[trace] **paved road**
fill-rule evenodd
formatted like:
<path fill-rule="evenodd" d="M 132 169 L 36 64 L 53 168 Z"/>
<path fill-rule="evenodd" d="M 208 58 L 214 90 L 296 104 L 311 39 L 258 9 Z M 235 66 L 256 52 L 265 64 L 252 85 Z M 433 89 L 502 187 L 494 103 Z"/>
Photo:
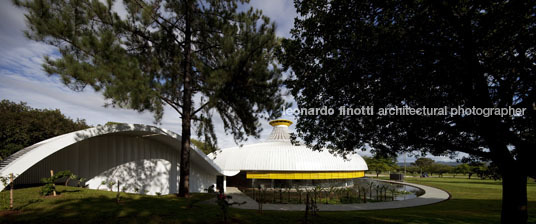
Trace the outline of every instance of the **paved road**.
<path fill-rule="evenodd" d="M 329 205 L 318 203 L 317 206 L 320 211 L 343 211 L 366 210 L 374 210 L 389 209 L 411 207 L 432 204 L 447 200 L 450 198 L 449 193 L 443 190 L 423 185 L 408 183 L 403 183 L 407 185 L 423 189 L 425 193 L 417 198 L 398 201 L 368 203 L 352 204 L 341 204 Z M 232 207 L 243 209 L 258 209 L 258 203 L 234 187 L 227 187 L 227 194 L 232 196 L 234 201 L 239 202 L 245 201 L 247 204 L 239 205 L 233 205 Z M 263 210 L 294 211 L 305 211 L 305 205 L 301 204 L 270 204 L 268 203 L 263 205 Z M 384 182 L 400 183 L 401 182 L 389 181 Z M 215 203 L 214 199 L 209 203 Z"/>

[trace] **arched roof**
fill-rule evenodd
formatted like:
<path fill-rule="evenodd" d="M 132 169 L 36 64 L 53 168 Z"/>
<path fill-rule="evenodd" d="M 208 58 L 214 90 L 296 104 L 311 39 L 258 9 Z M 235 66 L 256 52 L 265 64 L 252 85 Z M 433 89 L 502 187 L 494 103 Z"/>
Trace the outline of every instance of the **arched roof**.
<path fill-rule="evenodd" d="M 171 131 L 164 129 L 152 126 L 137 124 L 116 124 L 110 125 L 99 126 L 83 130 L 73 132 L 54 137 L 40 142 L 23 149 L 4 160 L 0 166 L 0 176 L 7 176 L 12 173 L 16 175 L 21 174 L 40 161 L 56 152 L 61 150 L 71 145 L 85 140 L 94 137 L 102 135 L 119 133 L 144 137 L 150 138 L 167 144 L 174 148 L 180 149 L 181 136 Z M 196 162 L 208 171 L 216 175 L 221 175 L 222 171 L 217 165 L 202 152 L 193 146 L 190 154 L 192 162 Z M 5 186 L 0 185 L 0 192 Z"/>
<path fill-rule="evenodd" d="M 291 143 L 288 131 L 288 124 L 283 124 L 276 122 L 271 122 L 275 123 L 274 128 L 268 139 L 260 143 L 245 145 L 241 147 L 234 147 L 225 149 L 208 155 L 215 160 L 213 161 L 223 170 L 225 175 L 235 175 L 241 171 L 341 171 L 361 171 L 368 170 L 367 164 L 359 154 L 355 153 L 347 156 L 346 159 L 341 156 L 333 155 L 326 149 L 319 151 L 315 151 L 303 145 L 294 145 Z"/>

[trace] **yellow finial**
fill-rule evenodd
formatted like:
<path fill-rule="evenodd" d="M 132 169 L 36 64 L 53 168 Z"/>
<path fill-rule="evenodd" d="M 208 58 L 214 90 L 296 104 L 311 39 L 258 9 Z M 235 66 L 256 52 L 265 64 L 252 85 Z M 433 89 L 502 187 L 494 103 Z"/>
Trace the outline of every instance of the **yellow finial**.
<path fill-rule="evenodd" d="M 283 119 L 275 119 L 277 120 L 273 120 L 269 122 L 270 125 L 274 127 L 280 125 L 284 125 L 289 126 L 294 123 L 293 122 L 289 120 Z"/>

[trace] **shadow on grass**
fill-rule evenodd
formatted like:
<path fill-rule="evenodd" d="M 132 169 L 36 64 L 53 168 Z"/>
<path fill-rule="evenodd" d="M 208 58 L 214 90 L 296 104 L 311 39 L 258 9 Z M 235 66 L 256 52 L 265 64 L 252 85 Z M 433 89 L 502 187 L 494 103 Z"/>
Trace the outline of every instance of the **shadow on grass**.
<path fill-rule="evenodd" d="M 108 196 L 78 197 L 65 193 L 62 197 L 38 199 L 26 205 L 18 207 L 18 212 L 0 216 L 0 223 L 124 223 L 158 223 L 162 222 L 195 223 L 213 223 L 219 221 L 220 215 L 218 207 L 197 203 L 208 199 L 206 195 L 195 195 L 190 199 L 178 198 L 172 195 L 157 197 L 149 196 L 129 195 L 123 194 L 119 203 L 117 203 L 115 197 Z"/>
<path fill-rule="evenodd" d="M 217 223 L 221 222 L 221 212 L 217 206 L 198 202 L 206 200 L 206 196 L 199 197 L 195 196 L 191 199 L 176 198 L 175 196 L 147 197 L 134 197 L 124 198 L 118 205 L 114 198 L 103 196 L 98 196 L 79 199 L 52 199 L 33 203 L 41 203 L 47 206 L 39 206 L 27 207 L 19 212 L 0 217 L 0 223 Z M 500 200 L 490 200 L 452 199 L 448 201 L 432 205 L 409 208 L 366 211 L 332 212 L 319 211 L 319 216 L 313 218 L 313 223 L 441 223 L 447 224 L 460 223 L 498 223 L 500 216 Z M 261 215 L 255 210 L 230 209 L 230 219 L 232 223 L 300 223 L 303 218 L 304 212 L 265 211 Z M 529 214 L 529 222 L 536 222 L 535 209 L 530 209 Z M 529 208 L 536 208 L 536 202 L 531 202 Z"/>
<path fill-rule="evenodd" d="M 21 205 L 16 208 L 17 210 L 21 210 L 35 203 L 41 202 L 44 200 L 40 199 L 34 199 L 27 201 L 25 204 Z"/>
<path fill-rule="evenodd" d="M 458 223 L 462 224 L 477 223 L 500 223 L 501 200 L 456 199 L 451 199 L 447 201 L 431 205 L 408 208 L 370 211 L 340 212 L 321 212 L 319 217 L 315 218 L 314 223 L 427 223 L 450 224 Z M 529 202 L 529 223 L 536 223 L 536 202 Z"/>
<path fill-rule="evenodd" d="M 178 198 L 174 195 L 158 196 L 148 196 L 132 194 L 121 194 L 122 198 L 119 204 L 115 201 L 116 192 L 100 191 L 67 187 L 58 189 L 62 194 L 58 197 L 42 197 L 38 195 L 39 188 L 20 189 L 16 191 L 17 211 L 0 213 L 0 223 L 114 223 L 221 223 L 222 215 L 220 208 L 216 205 L 201 202 L 214 198 L 214 195 L 204 194 L 194 194 L 190 199 Z M 330 212 L 320 210 L 319 216 L 313 218 L 313 223 L 442 223 L 446 224 L 467 223 L 498 223 L 500 218 L 501 201 L 493 199 L 466 199 L 453 197 L 450 200 L 435 204 L 409 208 L 366 211 Z M 305 212 L 265 211 L 260 215 L 257 210 L 246 210 L 230 208 L 229 212 L 231 223 L 275 223 L 279 224 L 288 223 L 301 223 Z M 536 201 L 529 201 L 529 223 L 536 223 Z"/>
<path fill-rule="evenodd" d="M 82 191 L 79 189 L 65 189 L 58 192 L 61 193 L 70 193 L 78 192 Z"/>

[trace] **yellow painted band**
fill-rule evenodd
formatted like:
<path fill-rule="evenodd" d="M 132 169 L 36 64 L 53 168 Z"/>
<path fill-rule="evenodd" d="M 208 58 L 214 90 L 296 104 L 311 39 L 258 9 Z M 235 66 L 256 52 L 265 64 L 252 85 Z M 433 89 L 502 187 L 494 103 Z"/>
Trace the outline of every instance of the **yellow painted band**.
<path fill-rule="evenodd" d="M 364 177 L 364 171 L 337 171 L 333 172 L 247 172 L 246 177 L 248 179 L 295 179 L 293 180 L 302 179 L 347 179 Z"/>
<path fill-rule="evenodd" d="M 282 125 L 291 126 L 289 125 L 293 124 L 293 122 L 289 120 L 283 119 L 276 119 L 278 120 L 273 120 L 269 122 L 270 125 L 276 127 L 274 126 Z"/>

